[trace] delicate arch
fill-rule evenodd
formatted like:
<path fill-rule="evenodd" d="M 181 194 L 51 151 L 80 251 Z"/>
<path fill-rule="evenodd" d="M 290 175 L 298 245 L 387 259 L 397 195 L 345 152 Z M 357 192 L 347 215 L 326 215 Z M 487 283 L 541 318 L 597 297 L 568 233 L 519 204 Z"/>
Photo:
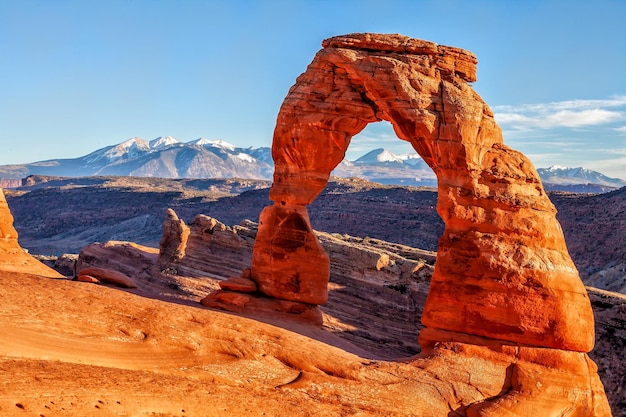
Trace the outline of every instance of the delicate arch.
<path fill-rule="evenodd" d="M 593 346 L 593 317 L 585 289 L 567 251 L 561 229 L 555 217 L 556 211 L 544 191 L 536 171 L 525 156 L 505 146 L 491 110 L 468 83 L 476 80 L 476 57 L 467 51 L 397 35 L 353 34 L 324 40 L 322 49 L 290 90 L 279 112 L 272 147 L 275 169 L 270 197 L 275 203 L 262 212 L 253 256 L 252 277 L 261 292 L 275 298 L 319 305 L 327 301 L 328 257 L 312 232 L 306 208 L 324 188 L 331 172 L 343 159 L 351 139 L 370 122 L 389 120 L 400 139 L 408 141 L 433 170 L 438 178 L 438 211 L 446 226 L 439 243 L 436 267 L 422 320 L 429 329 L 472 334 L 518 343 L 588 352 Z"/>

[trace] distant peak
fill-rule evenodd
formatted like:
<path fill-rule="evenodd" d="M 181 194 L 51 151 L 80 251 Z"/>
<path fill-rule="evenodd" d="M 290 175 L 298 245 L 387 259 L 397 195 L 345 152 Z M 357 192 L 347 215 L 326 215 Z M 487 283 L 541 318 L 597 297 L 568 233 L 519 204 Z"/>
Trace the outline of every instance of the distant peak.
<path fill-rule="evenodd" d="M 402 162 L 402 158 L 396 155 L 390 151 L 386 149 L 382 148 L 378 148 L 369 152 L 361 157 L 354 162 L 358 163 L 379 162 Z"/>
<path fill-rule="evenodd" d="M 210 140 L 206 138 L 199 138 L 189 142 L 189 144 L 201 146 L 211 146 L 227 150 L 234 151 L 236 148 L 236 146 L 230 143 L 220 139 L 214 140 Z"/>
<path fill-rule="evenodd" d="M 188 144 L 201 146 L 212 143 L 210 142 L 212 141 L 206 138 L 202 137 L 188 142 Z"/>
<path fill-rule="evenodd" d="M 125 147 L 132 146 L 133 144 L 140 145 L 148 145 L 148 142 L 144 139 L 140 137 L 132 137 L 121 143 L 116 146 Z"/>
<path fill-rule="evenodd" d="M 180 143 L 177 139 L 171 136 L 167 136 L 165 137 L 158 137 L 154 139 L 149 142 L 149 145 L 151 149 L 159 149 L 175 144 Z"/>
<path fill-rule="evenodd" d="M 570 169 L 567 167 L 566 167 L 558 165 L 553 165 L 547 168 L 548 171 L 558 171 Z"/>

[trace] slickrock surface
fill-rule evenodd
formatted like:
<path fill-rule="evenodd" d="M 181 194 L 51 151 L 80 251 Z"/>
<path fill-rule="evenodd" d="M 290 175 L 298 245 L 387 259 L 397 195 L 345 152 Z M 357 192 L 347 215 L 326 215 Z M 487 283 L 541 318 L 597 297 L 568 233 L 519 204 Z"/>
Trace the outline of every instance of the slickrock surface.
<path fill-rule="evenodd" d="M 85 247 L 80 252 L 76 265 L 76 274 L 79 275 L 89 268 L 107 269 L 117 271 L 124 275 L 138 279 L 146 280 L 153 276 L 159 253 L 158 249 L 145 246 L 130 242 L 109 241 L 104 243 L 95 243 Z"/>
<path fill-rule="evenodd" d="M 140 298 L 119 297 L 105 287 L 79 283 L 59 289 L 37 281 L 35 286 L 22 276 L 3 277 L 3 282 L 14 282 L 5 286 L 2 294 L 10 297 L 19 282 L 28 286 L 28 292 L 7 304 L 28 303 L 20 314 L 26 324 L 14 323 L 21 331 L 2 325 L 7 338 L 0 338 L 0 346 L 12 346 L 19 358 L 9 355 L 4 366 L 6 378 L 12 378 L 11 389 L 0 395 L 3 416 L 23 411 L 9 400 L 16 398 L 28 411 L 51 410 L 51 415 L 89 415 L 90 407 L 128 415 L 139 410 L 178 415 L 174 407 L 204 413 L 214 410 L 213 415 L 254 414 L 251 407 L 239 409 L 227 400 L 231 394 L 247 404 L 255 404 L 268 415 L 307 415 L 303 410 L 316 410 L 321 416 L 360 412 L 365 415 L 447 415 L 427 412 L 420 405 L 411 406 L 408 401 L 436 401 L 425 396 L 443 388 L 442 395 L 454 404 L 459 415 L 465 415 L 455 390 L 469 390 L 454 382 L 451 389 L 431 378 L 433 368 L 447 383 L 458 380 L 455 369 L 466 375 L 468 365 L 476 371 L 470 379 L 494 381 L 503 374 L 485 365 L 500 355 L 479 360 L 482 348 L 459 344 L 447 345 L 457 353 L 438 351 L 434 363 L 420 361 L 429 370 L 425 388 L 416 386 L 419 375 L 413 366 L 406 368 L 400 362 L 382 382 L 368 374 L 371 365 L 360 371 L 364 378 L 350 383 L 348 398 L 361 398 L 356 404 L 338 403 L 330 397 L 329 384 L 322 379 L 298 386 L 298 398 L 262 391 L 236 381 L 255 381 L 256 372 L 280 372 L 250 358 L 265 333 L 247 322 L 239 326 L 234 315 L 228 325 L 252 333 L 228 337 L 230 349 L 241 349 L 244 343 L 247 355 L 232 361 L 232 368 L 213 363 L 208 368 L 214 374 L 206 380 L 199 376 L 177 377 L 170 374 L 193 373 L 200 367 L 181 363 L 182 357 L 193 357 L 207 370 L 207 357 L 196 350 L 165 354 L 161 350 L 170 341 L 175 344 L 188 340 L 190 345 L 202 344 L 203 349 L 216 341 L 210 337 L 224 322 L 210 315 L 203 319 L 213 323 L 211 330 L 200 335 L 197 330 L 207 325 L 198 322 L 197 307 L 186 307 L 195 321 L 192 330 L 175 320 L 168 303 L 158 303 Z M 306 362 L 334 344 L 345 351 L 358 353 L 362 358 L 392 358 L 416 352 L 419 295 L 423 304 L 435 254 L 380 241 L 321 233 L 320 238 L 329 254 L 333 265 L 328 303 L 324 308 L 325 333 L 311 335 L 313 339 L 327 341 L 311 351 L 301 351 Z M 135 274 L 139 287 L 134 293 L 184 304 L 218 288 L 210 278 L 197 279 L 169 276 L 152 276 L 138 271 L 156 262 L 156 250 L 124 242 L 110 242 L 86 248 L 81 255 L 93 263 Z M 394 391 L 406 401 L 376 403 L 374 399 L 392 374 Z M 42 321 L 29 319 L 29 314 L 39 315 L 29 297 L 31 291 L 56 313 Z M 230 251 L 228 237 L 223 241 L 218 237 L 211 242 L 212 251 L 206 253 L 206 265 Z M 149 343 L 114 343 L 142 337 L 145 332 L 147 340 L 160 340 L 165 345 L 155 346 Z M 313 406 L 303 388 L 310 383 L 319 400 Z M 203 404 L 200 387 L 211 392 L 212 404 Z M 279 322 L 266 315 L 260 319 L 293 329 L 294 323 Z M 32 329 L 33 322 L 55 328 L 52 332 Z M 24 401 L 29 398 L 39 399 L 44 389 L 51 402 Z M 542 375 L 559 375 L 564 371 L 540 368 Z M 411 391 L 406 398 L 402 386 L 409 390 L 427 390 L 418 398 Z M 396 362 L 360 360 L 364 363 L 392 365 Z M 68 310 L 82 311 L 74 323 Z M 279 402 L 281 407 L 267 412 L 271 401 Z M 553 387 L 566 383 L 571 390 L 571 381 L 551 381 Z M 86 338 L 74 331 L 83 328 L 90 336 Z M 173 400 L 167 404 L 158 400 L 163 395 Z M 457 355 L 460 350 L 467 351 L 468 359 Z M 14 306 L 7 309 L 8 319 L 12 316 Z M 68 388 L 80 383 L 79 392 Z M 180 394 L 180 385 L 186 387 L 185 396 Z M 144 369 L 154 367 L 153 360 L 160 364 L 158 369 Z M 332 386 L 346 382 L 340 377 Z M 147 331 L 156 322 L 160 328 Z M 359 348 L 347 344 L 346 340 L 354 342 Z M 46 371 L 44 378 L 35 369 Z M 221 377 L 210 382 L 217 372 Z M 254 228 L 245 232 L 254 235 Z M 344 357 L 335 355 L 338 362 Z M 247 250 L 250 259 L 251 245 Z"/>
<path fill-rule="evenodd" d="M 0 414 L 4 416 L 150 415 L 167 416 L 287 416 L 455 416 L 472 415 L 470 409 L 478 410 L 510 392 L 541 415 L 563 415 L 563 406 L 588 410 L 578 415 L 610 415 L 591 397 L 584 395 L 590 387 L 581 383 L 591 376 L 583 353 L 563 352 L 545 356 L 544 349 L 521 349 L 493 346 L 477 346 L 464 343 L 444 343 L 435 348 L 428 356 L 405 361 L 371 359 L 367 352 L 322 329 L 286 322 L 251 319 L 194 306 L 156 300 L 101 286 L 65 280 L 51 280 L 24 274 L 0 271 L 1 282 L 0 339 Z M 569 404 L 560 403 L 561 394 L 572 398 Z"/>
<path fill-rule="evenodd" d="M 17 232 L 13 226 L 13 217 L 8 206 L 2 189 L 0 187 L 0 269 L 7 271 L 18 271 L 54 278 L 61 278 L 61 274 L 43 264 L 24 251 L 19 245 Z"/>
<path fill-rule="evenodd" d="M 275 204 L 263 210 L 253 258 L 252 276 L 263 293 L 279 298 L 316 304 L 325 300 L 320 290 L 325 284 L 325 269 L 313 274 L 324 255 L 310 240 L 306 231 L 310 229 L 306 208 L 324 188 L 331 172 L 343 159 L 351 138 L 369 123 L 384 120 L 391 122 L 398 137 L 409 142 L 436 173 L 438 180 L 438 211 L 446 226 L 439 242 L 437 264 L 422 321 L 428 327 L 483 336 L 516 343 L 585 352 L 593 347 L 593 317 L 587 294 L 567 250 L 561 229 L 555 217 L 556 211 L 543 189 L 536 170 L 525 156 L 505 146 L 491 110 L 467 83 L 474 81 L 476 59 L 470 52 L 396 35 L 352 34 L 325 40 L 323 48 L 290 90 L 279 112 L 272 147 L 275 171 L 270 197 Z"/>

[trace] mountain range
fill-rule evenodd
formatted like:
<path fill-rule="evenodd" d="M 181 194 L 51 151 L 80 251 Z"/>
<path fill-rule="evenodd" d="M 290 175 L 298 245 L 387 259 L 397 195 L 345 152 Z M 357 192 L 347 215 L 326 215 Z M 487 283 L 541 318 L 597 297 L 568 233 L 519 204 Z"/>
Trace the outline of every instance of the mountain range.
<path fill-rule="evenodd" d="M 273 165 L 270 147 L 255 147 L 241 148 L 222 140 L 212 140 L 201 138 L 188 142 L 181 142 L 173 137 L 167 136 L 148 141 L 136 136 L 116 145 L 108 146 L 81 157 L 68 159 L 56 159 L 16 165 L 0 165 L 0 186 L 6 188 L 20 186 L 19 180 L 30 175 L 40 175 L 74 177 L 103 175 L 172 178 L 227 178 L 272 179 Z M 405 154 L 397 155 L 386 149 L 377 148 L 353 161 L 343 160 L 331 175 L 344 178 L 356 177 L 387 185 L 436 186 L 437 182 L 436 176 L 424 161 L 416 154 Z M 579 167 L 569 168 L 555 165 L 537 170 L 547 190 L 596 193 L 609 191 L 626 186 L 626 181 L 608 177 L 598 172 Z"/>

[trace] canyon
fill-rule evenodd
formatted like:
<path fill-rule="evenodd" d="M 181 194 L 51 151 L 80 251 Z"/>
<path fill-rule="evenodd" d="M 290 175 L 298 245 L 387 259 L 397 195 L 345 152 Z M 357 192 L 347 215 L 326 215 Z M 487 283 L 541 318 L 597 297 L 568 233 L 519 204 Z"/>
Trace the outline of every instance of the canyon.
<path fill-rule="evenodd" d="M 273 415 L 397 415 L 499 416 L 504 415 L 607 416 L 612 414 L 596 365 L 588 354 L 595 345 L 593 305 L 602 309 L 603 322 L 617 324 L 624 309 L 623 297 L 586 290 L 568 253 L 555 210 L 528 158 L 504 145 L 492 112 L 468 84 L 475 81 L 476 57 L 467 51 L 397 35 L 353 34 L 327 39 L 306 72 L 298 78 L 281 107 L 273 140 L 274 180 L 268 195 L 274 204 L 263 207 L 257 225 L 246 223 L 231 227 L 205 215 L 197 215 L 188 227 L 174 210 L 168 210 L 158 250 L 129 242 L 109 242 L 84 246 L 75 265 L 76 282 L 61 278 L 20 250 L 8 206 L 0 204 L 4 250 L 12 251 L 0 267 L 3 280 L 2 325 L 12 336 L 1 339 L 2 367 L 7 381 L 22 381 L 3 393 L 0 409 L 9 416 L 26 410 L 70 415 L 103 408 L 120 413 L 247 415 L 251 412 Z M 436 253 L 370 239 L 314 232 L 307 208 L 325 188 L 331 172 L 343 158 L 351 137 L 367 124 L 382 119 L 390 121 L 399 138 L 410 142 L 437 176 L 436 211 L 444 222 Z M 414 330 L 405 335 L 401 325 L 387 326 L 392 316 Z M 620 392 L 607 391 L 619 411 Z M 32 396 L 43 387 L 51 399 Z M 117 291 L 96 283 L 126 287 Z M 80 391 L 67 391 L 80 380 Z M 372 312 L 364 304 L 376 304 Z"/>

